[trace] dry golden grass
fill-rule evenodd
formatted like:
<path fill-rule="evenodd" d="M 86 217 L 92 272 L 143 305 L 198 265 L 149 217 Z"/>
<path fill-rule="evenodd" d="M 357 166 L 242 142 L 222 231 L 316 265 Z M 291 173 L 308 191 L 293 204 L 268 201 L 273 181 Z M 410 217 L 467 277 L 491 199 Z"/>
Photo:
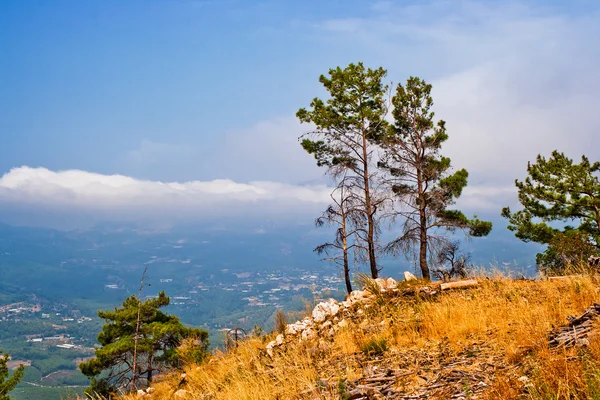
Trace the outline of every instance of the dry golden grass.
<path fill-rule="evenodd" d="M 560 281 L 536 281 L 481 278 L 478 288 L 445 292 L 431 299 L 416 297 L 392 297 L 364 309 L 362 315 L 349 319 L 349 325 L 341 329 L 332 337 L 323 337 L 310 341 L 289 343 L 271 358 L 266 355 L 265 343 L 273 337 L 250 339 L 229 353 L 218 353 L 201 365 L 190 365 L 185 368 L 185 382 L 181 383 L 180 372 L 164 378 L 154 385 L 153 399 L 170 399 L 179 388 L 185 389 L 189 399 L 278 399 L 341 398 L 335 389 L 315 391 L 322 381 L 343 383 L 359 377 L 369 368 L 386 368 L 407 373 L 396 385 L 409 392 L 431 377 L 445 373 L 443 365 L 449 360 L 466 359 L 465 371 L 477 365 L 486 365 L 494 370 L 483 396 L 489 399 L 600 399 L 600 342 L 594 340 L 587 349 L 550 350 L 547 344 L 548 334 L 552 329 L 566 324 L 566 316 L 581 313 L 595 301 L 600 301 L 600 284 L 596 277 L 582 276 Z M 386 343 L 383 352 L 369 352 L 374 343 Z M 123 399 L 137 399 L 134 394 Z"/>

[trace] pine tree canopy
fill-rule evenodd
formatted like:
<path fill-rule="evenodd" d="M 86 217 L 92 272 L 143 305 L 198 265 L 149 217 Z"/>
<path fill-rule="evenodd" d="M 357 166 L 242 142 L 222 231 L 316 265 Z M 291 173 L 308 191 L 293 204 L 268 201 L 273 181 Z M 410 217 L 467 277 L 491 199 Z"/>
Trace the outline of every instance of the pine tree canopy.
<path fill-rule="evenodd" d="M 375 187 L 377 171 L 374 158 L 378 142 L 384 134 L 388 124 L 385 118 L 388 113 L 388 86 L 382 82 L 388 72 L 382 68 L 373 69 L 367 68 L 362 63 L 350 64 L 344 69 L 339 67 L 329 70 L 328 76 L 322 75 L 318 79 L 330 96 L 325 100 L 314 98 L 309 109 L 301 108 L 296 114 L 301 123 L 309 123 L 314 125 L 315 129 L 307 135 L 303 135 L 301 144 L 305 151 L 314 156 L 318 166 L 326 167 L 326 173 L 335 180 L 335 187 L 345 187 L 345 197 L 352 198 L 354 214 L 361 213 L 362 217 L 355 220 L 364 220 L 364 226 L 356 227 L 354 238 L 356 242 L 366 243 L 367 257 L 372 277 L 377 278 L 379 270 L 376 261 L 376 238 L 378 231 L 378 214 L 384 201 L 378 194 Z"/>
<path fill-rule="evenodd" d="M 79 366 L 84 375 L 92 377 L 92 390 L 101 387 L 105 390 L 119 388 L 132 388 L 134 349 L 136 353 L 136 369 L 135 374 L 136 386 L 142 386 L 152 381 L 153 375 L 161 372 L 167 367 L 176 366 L 179 360 L 177 348 L 184 339 L 193 338 L 201 349 L 206 351 L 208 344 L 208 333 L 200 329 L 185 327 L 176 316 L 164 313 L 158 309 L 170 304 L 170 299 L 164 292 L 160 292 L 157 297 L 141 301 L 133 294 L 122 303 L 122 307 L 109 311 L 99 311 L 97 315 L 107 321 L 98 336 L 98 342 L 103 346 L 95 350 L 95 357 Z M 136 347 L 135 338 L 136 327 L 138 332 Z"/>
<path fill-rule="evenodd" d="M 577 237 L 580 241 L 584 238 L 596 248 L 600 248 L 600 183 L 598 177 L 600 162 L 591 163 L 586 156 L 581 156 L 581 163 L 575 163 L 563 153 L 554 150 L 548 159 L 538 155 L 535 163 L 528 163 L 527 170 L 529 176 L 523 181 L 514 180 L 518 191 L 518 197 L 523 209 L 513 213 L 508 206 L 503 209 L 501 215 L 509 220 L 508 229 L 514 232 L 516 237 L 526 242 L 535 242 L 543 244 L 551 244 L 558 234 L 572 233 L 568 239 L 572 240 Z M 538 255 L 538 264 L 545 258 Z"/>

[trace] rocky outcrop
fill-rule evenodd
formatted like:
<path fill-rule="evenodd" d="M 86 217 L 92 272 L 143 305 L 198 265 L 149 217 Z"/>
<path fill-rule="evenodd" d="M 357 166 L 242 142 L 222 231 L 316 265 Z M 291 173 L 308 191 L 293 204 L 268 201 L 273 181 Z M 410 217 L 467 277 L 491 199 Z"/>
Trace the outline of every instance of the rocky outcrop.
<path fill-rule="evenodd" d="M 316 305 L 309 316 L 299 321 L 287 325 L 284 334 L 280 334 L 266 346 L 267 354 L 272 357 L 275 349 L 283 346 L 286 342 L 305 341 L 313 339 L 317 337 L 325 337 L 332 336 L 340 329 L 348 326 L 348 318 L 353 316 L 362 314 L 360 308 L 367 307 L 373 300 L 374 294 L 366 290 L 355 290 L 349 294 L 344 301 L 339 302 L 334 299 L 329 299 Z M 398 292 L 398 282 L 391 278 L 384 279 L 379 278 L 375 280 L 380 294 L 393 294 Z"/>
<path fill-rule="evenodd" d="M 367 290 L 356 290 L 350 293 L 344 301 L 339 302 L 333 299 L 329 299 L 316 305 L 309 316 L 300 321 L 287 325 L 284 333 L 279 335 L 266 346 L 267 354 L 272 357 L 275 349 L 282 346 L 287 342 L 312 340 L 317 337 L 321 338 L 333 336 L 339 329 L 348 325 L 348 320 L 357 318 L 364 314 L 364 309 L 369 308 L 374 301 L 382 296 L 388 297 L 399 296 L 413 296 L 417 295 L 431 297 L 445 290 L 473 287 L 479 285 L 475 279 L 443 283 L 432 283 L 428 285 L 418 286 L 413 285 L 408 287 L 400 288 L 399 283 L 392 278 L 378 278 L 373 281 L 378 285 L 373 285 Z M 416 280 L 415 276 L 408 272 L 404 272 L 405 281 Z"/>

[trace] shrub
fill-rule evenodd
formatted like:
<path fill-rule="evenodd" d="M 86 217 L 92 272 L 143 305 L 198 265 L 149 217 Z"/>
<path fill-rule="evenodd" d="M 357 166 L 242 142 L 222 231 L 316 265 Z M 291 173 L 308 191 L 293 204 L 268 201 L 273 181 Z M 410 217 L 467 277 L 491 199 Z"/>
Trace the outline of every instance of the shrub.
<path fill-rule="evenodd" d="M 388 349 L 388 341 L 384 338 L 371 338 L 362 344 L 361 351 L 365 354 L 371 356 L 376 356 L 383 355 Z"/>
<path fill-rule="evenodd" d="M 274 318 L 275 322 L 275 331 L 280 334 L 284 334 L 288 323 L 287 318 L 284 312 L 280 309 L 278 309 L 276 313 Z"/>
<path fill-rule="evenodd" d="M 570 272 L 573 266 L 582 265 L 587 265 L 588 257 L 597 255 L 597 250 L 591 239 L 589 234 L 576 231 L 568 231 L 565 233 L 557 233 L 550 241 L 546 250 L 536 256 L 536 261 L 539 271 L 547 275 L 561 275 Z"/>

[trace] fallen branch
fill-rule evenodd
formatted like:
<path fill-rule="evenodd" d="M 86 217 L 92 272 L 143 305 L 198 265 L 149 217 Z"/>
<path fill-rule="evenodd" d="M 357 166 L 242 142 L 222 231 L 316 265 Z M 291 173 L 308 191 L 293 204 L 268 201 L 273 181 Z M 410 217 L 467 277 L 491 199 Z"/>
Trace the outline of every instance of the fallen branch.
<path fill-rule="evenodd" d="M 470 280 L 465 280 L 453 282 L 443 283 L 439 286 L 442 291 L 452 289 L 464 288 L 473 287 L 478 285 L 478 281 L 473 279 L 468 279 Z"/>
<path fill-rule="evenodd" d="M 576 278 L 580 278 L 583 276 L 579 274 L 576 275 L 558 276 L 550 276 L 549 275 L 548 280 L 553 281 L 559 281 L 570 280 Z"/>

